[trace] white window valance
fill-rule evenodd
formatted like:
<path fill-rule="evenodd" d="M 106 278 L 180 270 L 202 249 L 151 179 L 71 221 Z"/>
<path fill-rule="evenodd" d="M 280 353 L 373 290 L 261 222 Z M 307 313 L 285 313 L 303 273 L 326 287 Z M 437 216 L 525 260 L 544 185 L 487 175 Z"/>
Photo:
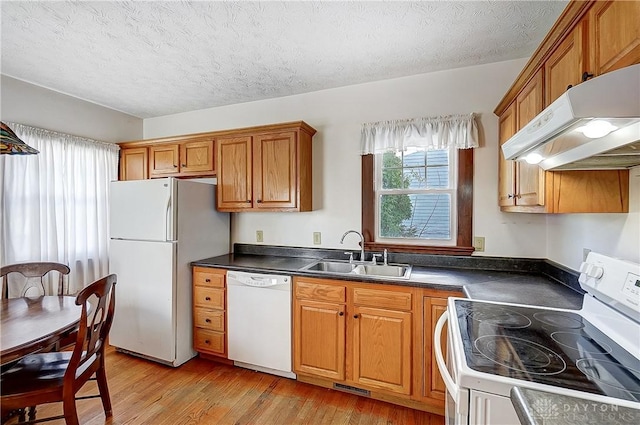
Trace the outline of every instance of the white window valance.
<path fill-rule="evenodd" d="M 381 153 L 392 151 L 403 151 L 410 147 L 426 148 L 431 150 L 446 149 L 453 146 L 458 149 L 465 149 L 478 147 L 478 131 L 474 113 L 466 115 L 454 115 L 438 117 L 428 117 L 405 120 L 387 121 L 363 124 L 361 134 L 361 155 Z"/>

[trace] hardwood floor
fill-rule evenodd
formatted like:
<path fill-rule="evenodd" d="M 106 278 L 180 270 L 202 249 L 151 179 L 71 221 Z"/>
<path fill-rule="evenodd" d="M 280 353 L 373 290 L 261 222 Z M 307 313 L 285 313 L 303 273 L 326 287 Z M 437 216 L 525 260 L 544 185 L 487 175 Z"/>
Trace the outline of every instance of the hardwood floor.
<path fill-rule="evenodd" d="M 175 369 L 120 353 L 109 348 L 107 354 L 107 373 L 113 409 L 113 417 L 107 422 L 99 399 L 79 400 L 77 404 L 80 422 L 85 425 L 107 424 L 111 425 L 156 424 L 160 425 L 205 424 L 239 424 L 290 425 L 296 424 L 395 425 L 441 425 L 444 421 L 443 417 L 354 395 L 301 383 L 296 381 L 196 358 Z M 38 418 L 61 414 L 62 408 L 60 403 L 38 406 Z M 89 382 L 79 395 L 97 393 L 94 382 Z M 60 420 L 47 423 L 60 424 L 65 422 Z"/>

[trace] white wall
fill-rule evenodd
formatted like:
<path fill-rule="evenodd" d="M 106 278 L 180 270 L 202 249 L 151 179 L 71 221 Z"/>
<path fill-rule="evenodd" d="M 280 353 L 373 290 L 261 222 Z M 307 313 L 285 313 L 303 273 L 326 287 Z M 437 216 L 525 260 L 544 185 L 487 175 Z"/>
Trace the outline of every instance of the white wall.
<path fill-rule="evenodd" d="M 143 121 L 139 118 L 63 94 L 37 86 L 3 75 L 0 78 L 0 117 L 3 122 L 8 121 L 106 142 L 115 142 L 138 139 L 142 138 Z"/>
<path fill-rule="evenodd" d="M 640 166 L 630 169 L 629 214 L 580 214 L 548 215 L 547 222 L 547 254 L 550 259 L 575 269 L 579 267 L 582 258 L 583 248 L 608 255 L 640 263 Z"/>
<path fill-rule="evenodd" d="M 144 120 L 144 138 L 150 138 L 298 120 L 304 120 L 318 130 L 313 143 L 314 211 L 306 213 L 235 213 L 232 236 L 234 242 L 255 243 L 255 230 L 264 230 L 264 244 L 312 247 L 312 232 L 322 232 L 322 247 L 357 249 L 357 237 L 349 237 L 341 247 L 338 239 L 347 229 L 361 229 L 361 173 L 359 149 L 361 123 L 376 121 L 451 114 L 479 113 L 484 137 L 475 153 L 474 198 L 474 234 L 486 237 L 486 255 L 529 257 L 546 257 L 545 215 L 501 214 L 497 205 L 497 118 L 492 112 L 527 60 L 511 61 L 332 89 L 288 97 L 208 109 Z"/>

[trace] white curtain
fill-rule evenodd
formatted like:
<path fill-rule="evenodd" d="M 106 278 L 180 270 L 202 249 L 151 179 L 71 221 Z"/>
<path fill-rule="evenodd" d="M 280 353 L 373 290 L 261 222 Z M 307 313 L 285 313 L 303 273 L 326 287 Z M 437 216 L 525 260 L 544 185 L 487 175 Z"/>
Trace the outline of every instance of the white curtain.
<path fill-rule="evenodd" d="M 38 155 L 0 155 L 0 205 L 2 212 L 0 223 L 0 260 L 2 264 L 31 261 L 52 261 L 66 264 L 72 269 L 68 279 L 70 292 L 75 293 L 91 282 L 108 274 L 108 193 L 109 181 L 117 179 L 118 155 L 119 146 L 13 123 L 5 122 L 24 142 L 40 151 Z M 55 292 L 55 288 L 47 288 L 47 292 Z"/>
<path fill-rule="evenodd" d="M 473 148 L 478 147 L 478 130 L 474 114 L 426 118 L 420 118 L 405 120 L 387 121 L 363 124 L 361 134 L 361 155 L 382 153 L 392 151 L 397 152 L 412 147 L 426 148 L 431 150 L 446 149 L 453 146 L 459 149 Z"/>

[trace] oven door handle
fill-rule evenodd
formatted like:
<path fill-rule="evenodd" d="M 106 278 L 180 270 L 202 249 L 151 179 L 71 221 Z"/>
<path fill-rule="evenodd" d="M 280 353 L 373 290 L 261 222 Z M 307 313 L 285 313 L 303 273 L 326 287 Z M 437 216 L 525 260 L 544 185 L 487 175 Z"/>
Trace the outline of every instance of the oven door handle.
<path fill-rule="evenodd" d="M 449 314 L 446 310 L 440 317 L 437 322 L 434 331 L 434 343 L 436 362 L 437 364 L 446 387 L 448 391 L 454 400 L 458 401 L 459 390 L 457 385 L 451 376 L 445 362 L 441 341 L 441 336 L 444 325 L 449 320 Z"/>

